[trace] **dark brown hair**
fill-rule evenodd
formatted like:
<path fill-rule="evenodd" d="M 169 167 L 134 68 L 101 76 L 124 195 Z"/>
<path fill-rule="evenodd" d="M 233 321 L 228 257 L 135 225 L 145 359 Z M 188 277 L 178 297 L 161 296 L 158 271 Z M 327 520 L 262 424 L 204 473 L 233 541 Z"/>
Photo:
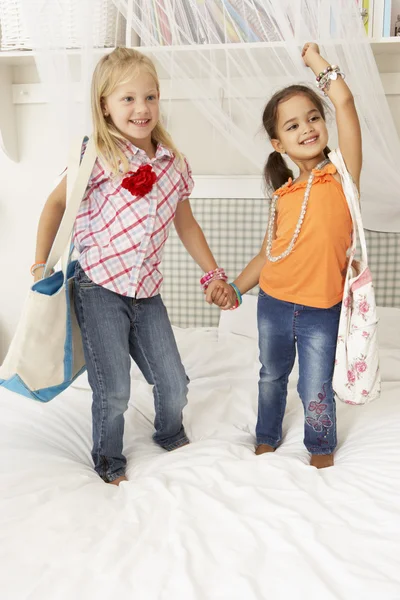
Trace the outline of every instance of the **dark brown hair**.
<path fill-rule="evenodd" d="M 325 122 L 325 115 L 326 103 L 310 88 L 303 85 L 292 85 L 281 90 L 274 94 L 267 104 L 264 110 L 262 119 L 264 128 L 270 139 L 278 139 L 276 128 L 278 109 L 280 103 L 296 95 L 303 95 L 308 97 L 313 103 L 320 113 Z M 282 186 L 288 181 L 289 177 L 293 177 L 293 173 L 284 160 L 280 152 L 274 151 L 269 156 L 264 168 L 264 176 L 267 187 L 271 187 L 275 190 Z M 329 155 L 330 150 L 327 146 L 324 151 L 325 156 Z"/>

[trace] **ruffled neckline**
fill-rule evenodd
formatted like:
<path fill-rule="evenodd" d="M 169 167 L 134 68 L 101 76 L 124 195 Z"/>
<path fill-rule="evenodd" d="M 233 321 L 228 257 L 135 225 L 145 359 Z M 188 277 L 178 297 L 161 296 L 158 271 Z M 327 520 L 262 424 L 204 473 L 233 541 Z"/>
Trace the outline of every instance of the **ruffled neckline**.
<path fill-rule="evenodd" d="M 329 181 L 331 181 L 330 176 L 334 175 L 337 171 L 336 167 L 331 163 L 326 164 L 322 169 L 312 169 L 314 176 L 313 186 L 316 182 L 323 183 Z M 281 197 L 290 192 L 290 193 L 302 188 L 305 189 L 307 185 L 307 180 L 302 181 L 298 182 L 293 182 L 293 178 L 289 178 L 289 180 L 281 187 L 276 190 L 273 194 Z"/>

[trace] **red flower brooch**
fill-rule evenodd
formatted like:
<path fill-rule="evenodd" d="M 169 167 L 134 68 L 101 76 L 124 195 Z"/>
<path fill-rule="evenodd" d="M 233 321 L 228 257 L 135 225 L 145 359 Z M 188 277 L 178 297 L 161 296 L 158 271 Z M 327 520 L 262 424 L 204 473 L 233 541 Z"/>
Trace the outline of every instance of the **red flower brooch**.
<path fill-rule="evenodd" d="M 141 197 L 149 193 L 157 179 L 156 175 L 152 169 L 150 164 L 140 166 L 137 171 L 133 173 L 128 173 L 126 177 L 122 180 L 121 186 L 135 196 Z"/>

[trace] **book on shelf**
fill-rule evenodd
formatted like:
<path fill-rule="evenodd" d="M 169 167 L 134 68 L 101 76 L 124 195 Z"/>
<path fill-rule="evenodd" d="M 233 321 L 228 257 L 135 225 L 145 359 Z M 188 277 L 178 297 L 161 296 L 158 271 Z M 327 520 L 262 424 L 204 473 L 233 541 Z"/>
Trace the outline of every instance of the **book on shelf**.
<path fill-rule="evenodd" d="M 384 5 L 384 16 L 382 36 L 385 37 L 396 37 L 400 38 L 400 0 L 385 0 Z"/>
<path fill-rule="evenodd" d="M 360 21 L 364 26 L 365 31 L 368 35 L 370 30 L 372 33 L 372 20 L 373 0 L 354 0 L 359 14 Z M 334 15 L 338 16 L 341 8 L 340 3 L 336 5 L 330 7 L 330 32 L 333 37 L 338 36 L 340 29 L 337 24 L 337 21 Z M 339 0 L 343 3 L 347 2 L 349 0 Z"/>
<path fill-rule="evenodd" d="M 219 33 L 216 27 L 207 5 L 207 0 L 196 0 L 196 10 L 197 20 L 199 32 L 199 43 L 208 43 L 212 44 L 218 42 L 220 38 Z"/>
<path fill-rule="evenodd" d="M 272 16 L 268 15 L 262 4 L 259 0 L 252 0 L 251 4 L 238 0 L 195 0 L 191 2 L 184 0 L 143 0 L 140 4 L 142 18 L 150 35 L 150 40 L 161 45 L 182 44 L 210 44 L 222 42 L 234 43 L 241 42 L 278 41 L 281 37 L 276 23 Z"/>
<path fill-rule="evenodd" d="M 367 35 L 372 34 L 372 28 L 373 18 L 372 20 L 373 4 L 374 0 L 355 0 L 361 16 L 364 26 Z"/>

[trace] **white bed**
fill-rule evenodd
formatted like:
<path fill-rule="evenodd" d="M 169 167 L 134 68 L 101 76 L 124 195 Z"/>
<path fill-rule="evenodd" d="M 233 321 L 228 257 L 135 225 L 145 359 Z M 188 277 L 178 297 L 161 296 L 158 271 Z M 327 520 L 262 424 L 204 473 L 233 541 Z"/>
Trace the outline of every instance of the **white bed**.
<path fill-rule="evenodd" d="M 292 377 L 284 428 L 284 442 L 274 455 L 254 456 L 258 364 L 253 297 L 240 311 L 226 313 L 218 334 L 218 329 L 176 329 L 177 340 L 191 383 L 185 424 L 193 444 L 168 454 L 151 442 L 153 412 L 151 391 L 134 368 L 132 403 L 126 415 L 125 451 L 128 459 L 128 481 L 118 488 L 104 484 L 92 470 L 90 454 L 91 436 L 90 408 L 91 396 L 84 377 L 57 399 L 44 406 L 1 389 L 0 488 L 0 600 L 256 600 L 400 600 L 400 309 L 380 309 L 380 334 L 383 387 L 381 399 L 366 407 L 338 406 L 338 445 L 335 467 L 321 471 L 311 468 L 302 441 L 302 410 Z"/>

